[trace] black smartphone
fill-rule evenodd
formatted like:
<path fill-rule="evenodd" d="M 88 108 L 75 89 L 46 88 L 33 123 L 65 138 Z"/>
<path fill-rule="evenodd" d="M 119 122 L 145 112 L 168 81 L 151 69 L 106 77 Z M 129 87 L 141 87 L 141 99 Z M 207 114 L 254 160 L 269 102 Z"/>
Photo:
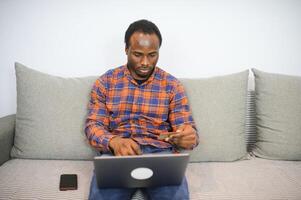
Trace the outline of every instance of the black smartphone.
<path fill-rule="evenodd" d="M 72 190 L 76 190 L 77 188 L 77 175 L 75 174 L 62 174 L 60 177 L 60 185 L 59 187 L 60 191 Z"/>

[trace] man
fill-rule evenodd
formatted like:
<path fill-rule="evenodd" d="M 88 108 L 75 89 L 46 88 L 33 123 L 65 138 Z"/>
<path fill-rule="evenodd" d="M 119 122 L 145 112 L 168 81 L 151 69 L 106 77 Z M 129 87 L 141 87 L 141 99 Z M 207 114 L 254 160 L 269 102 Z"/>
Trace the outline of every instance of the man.
<path fill-rule="evenodd" d="M 159 30 L 156 25 L 149 21 L 145 20 L 140 20 L 131 24 L 127 30 L 125 36 L 125 50 L 127 57 L 127 64 L 109 71 L 96 80 L 92 89 L 85 131 L 91 145 L 102 153 L 107 154 L 112 154 L 116 156 L 133 155 L 139 155 L 144 153 L 169 152 L 177 151 L 180 149 L 193 149 L 198 143 L 198 138 L 194 122 L 192 118 L 187 99 L 182 85 L 176 78 L 156 66 L 159 56 L 159 49 L 162 42 L 162 38 Z M 169 186 L 145 189 L 150 199 L 158 199 L 162 200 L 167 199 L 189 199 L 188 189 L 186 180 L 185 178 L 180 186 Z M 129 199 L 135 191 L 134 189 L 124 189 L 120 188 L 104 189 L 98 188 L 94 174 L 91 185 L 90 194 L 90 199 Z M 160 139 L 164 135 L 169 136 L 164 139 Z"/>

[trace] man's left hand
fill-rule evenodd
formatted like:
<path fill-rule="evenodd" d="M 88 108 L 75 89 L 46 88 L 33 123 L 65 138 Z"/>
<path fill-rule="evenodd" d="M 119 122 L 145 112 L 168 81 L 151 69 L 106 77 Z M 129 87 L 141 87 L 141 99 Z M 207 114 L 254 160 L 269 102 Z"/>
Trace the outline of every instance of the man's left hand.
<path fill-rule="evenodd" d="M 176 132 L 176 133 L 171 134 L 168 138 L 165 139 L 165 141 L 175 145 L 178 147 L 186 149 L 192 149 L 197 143 L 197 134 L 195 129 L 190 125 L 182 125 L 181 128 L 180 126 Z"/>

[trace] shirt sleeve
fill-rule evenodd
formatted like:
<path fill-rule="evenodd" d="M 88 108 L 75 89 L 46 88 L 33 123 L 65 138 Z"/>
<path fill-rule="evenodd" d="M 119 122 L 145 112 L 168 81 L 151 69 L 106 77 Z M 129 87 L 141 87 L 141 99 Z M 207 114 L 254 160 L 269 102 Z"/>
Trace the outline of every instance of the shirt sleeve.
<path fill-rule="evenodd" d="M 188 100 L 188 98 L 185 92 L 184 88 L 182 84 L 178 82 L 173 90 L 171 94 L 171 98 L 169 108 L 169 120 L 172 127 L 172 131 L 176 131 L 181 125 L 188 124 L 192 126 L 196 131 L 197 141 L 196 145 L 194 147 L 198 145 L 199 141 L 199 138 L 197 133 L 198 131 L 192 116 Z"/>
<path fill-rule="evenodd" d="M 106 99 L 106 91 L 104 81 L 102 77 L 98 78 L 93 86 L 90 97 L 90 101 L 88 107 L 88 113 L 85 126 L 85 132 L 90 144 L 95 148 L 103 152 L 107 152 L 110 151 L 109 146 L 109 142 L 112 138 L 116 136 L 109 131 L 109 115 L 105 105 Z"/>

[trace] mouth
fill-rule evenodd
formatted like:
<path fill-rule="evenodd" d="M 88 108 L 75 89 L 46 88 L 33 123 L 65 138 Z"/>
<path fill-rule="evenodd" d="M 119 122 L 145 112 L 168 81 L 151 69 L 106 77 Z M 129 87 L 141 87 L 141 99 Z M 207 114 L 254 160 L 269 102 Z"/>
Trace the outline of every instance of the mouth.
<path fill-rule="evenodd" d="M 149 68 L 138 68 L 138 71 L 142 74 L 149 74 L 152 70 L 154 68 L 151 67 L 147 67 Z"/>
<path fill-rule="evenodd" d="M 149 73 L 151 70 L 148 68 L 144 68 L 146 69 L 139 69 L 140 72 L 146 74 L 144 73 Z"/>

